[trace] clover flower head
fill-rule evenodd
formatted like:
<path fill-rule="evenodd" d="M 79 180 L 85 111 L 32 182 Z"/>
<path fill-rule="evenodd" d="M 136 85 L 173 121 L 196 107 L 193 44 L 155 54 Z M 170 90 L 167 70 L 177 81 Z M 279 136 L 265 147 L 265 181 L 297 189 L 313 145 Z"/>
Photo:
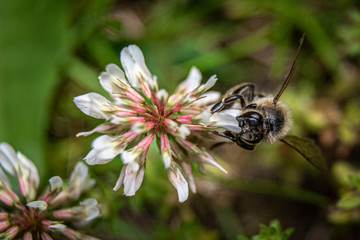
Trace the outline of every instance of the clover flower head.
<path fill-rule="evenodd" d="M 37 169 L 29 159 L 19 152 L 15 152 L 13 148 L 7 143 L 0 143 L 0 201 L 6 206 L 0 209 L 0 239 L 8 239 L 21 238 L 25 240 L 40 239 L 50 240 L 55 238 L 60 235 L 72 240 L 80 239 L 89 240 L 96 240 L 96 238 L 83 234 L 69 227 L 67 223 L 78 225 L 83 225 L 89 222 L 93 219 L 99 216 L 99 205 L 96 200 L 91 198 L 83 201 L 78 205 L 71 206 L 72 203 L 77 201 L 81 195 L 95 183 L 88 175 L 87 166 L 81 162 L 77 163 L 68 184 L 65 188 L 61 177 L 56 176 L 49 179 L 49 186 L 43 195 L 37 194 L 40 179 Z M 20 196 L 15 193 L 10 181 L 9 176 L 13 176 L 17 178 Z"/>
<path fill-rule="evenodd" d="M 212 91 L 206 92 L 217 82 L 217 77 L 212 75 L 206 83 L 201 84 L 201 73 L 196 67 L 191 68 L 189 75 L 177 88 L 174 94 L 170 95 L 165 89 L 159 89 L 156 76 L 152 75 L 147 67 L 141 50 L 135 45 L 130 45 L 121 51 L 121 61 L 124 72 L 115 64 L 109 64 L 99 76 L 100 84 L 111 95 L 111 101 L 96 93 L 88 93 L 74 98 L 75 105 L 84 113 L 95 118 L 103 119 L 106 121 L 89 132 L 81 132 L 76 136 L 86 136 L 96 132 L 104 134 L 96 138 L 92 143 L 91 150 L 84 159 L 89 165 L 100 164 L 106 164 L 119 155 L 124 165 L 113 190 L 118 190 L 123 184 L 125 196 L 133 196 L 141 185 L 144 175 L 147 152 L 151 143 L 157 141 L 164 165 L 168 173 L 168 177 L 173 186 L 177 189 L 179 202 L 184 202 L 188 197 L 188 184 L 194 193 L 196 189 L 193 179 L 191 168 L 192 161 L 202 164 L 207 164 L 215 166 L 226 172 L 209 153 L 189 140 L 190 135 L 211 130 L 212 126 L 208 124 L 210 115 L 209 106 L 220 98 L 220 93 Z"/>

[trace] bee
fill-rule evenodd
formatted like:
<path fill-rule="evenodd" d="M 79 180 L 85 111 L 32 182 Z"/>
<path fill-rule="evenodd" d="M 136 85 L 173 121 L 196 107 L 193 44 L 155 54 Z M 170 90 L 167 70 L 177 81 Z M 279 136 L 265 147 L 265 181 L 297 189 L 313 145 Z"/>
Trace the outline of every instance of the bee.
<path fill-rule="evenodd" d="M 245 83 L 237 85 L 227 91 L 222 100 L 213 105 L 211 111 L 214 118 L 218 114 L 227 109 L 231 110 L 235 103 L 240 104 L 240 114 L 236 116 L 227 115 L 228 120 L 232 121 L 233 125 L 239 125 L 232 128 L 232 131 L 228 130 L 221 133 L 213 131 L 214 134 L 228 139 L 234 142 L 239 146 L 248 150 L 253 150 L 262 140 L 271 144 L 281 141 L 293 148 L 303 156 L 306 160 L 319 169 L 325 169 L 326 165 L 322 157 L 320 150 L 312 139 L 297 137 L 298 136 L 287 135 L 292 123 L 290 110 L 284 103 L 278 101 L 288 85 L 294 73 L 296 62 L 298 56 L 304 40 L 304 36 L 300 39 L 300 44 L 290 70 L 282 86 L 277 94 L 274 98 L 266 97 L 263 95 L 255 92 L 255 86 L 251 83 Z"/>

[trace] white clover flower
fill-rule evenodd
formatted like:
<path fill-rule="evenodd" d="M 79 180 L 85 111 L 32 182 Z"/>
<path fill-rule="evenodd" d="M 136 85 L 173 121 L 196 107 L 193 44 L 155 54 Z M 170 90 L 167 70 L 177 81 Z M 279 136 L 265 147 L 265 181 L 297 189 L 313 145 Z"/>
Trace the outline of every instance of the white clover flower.
<path fill-rule="evenodd" d="M 209 153 L 186 139 L 200 131 L 205 133 L 215 127 L 207 124 L 210 122 L 210 106 L 218 100 L 221 95 L 217 92 L 207 92 L 217 81 L 216 75 L 212 76 L 207 82 L 201 85 L 201 73 L 197 68 L 192 67 L 188 76 L 178 87 L 174 94 L 170 95 L 167 91 L 158 87 L 157 78 L 151 74 L 145 63 L 144 57 L 140 49 L 136 45 L 131 45 L 122 49 L 120 58 L 125 74 L 116 64 L 109 64 L 99 76 L 100 84 L 111 95 L 111 101 L 94 93 L 85 94 L 74 98 L 75 105 L 84 113 L 92 117 L 104 119 L 106 121 L 89 132 L 80 133 L 76 136 L 85 136 L 97 132 L 105 134 L 95 139 L 92 144 L 92 149 L 83 159 L 90 165 L 107 163 L 119 155 L 124 164 L 114 190 L 118 190 L 124 184 L 124 195 L 129 196 L 134 195 L 141 185 L 144 174 L 146 158 L 149 146 L 155 138 L 160 144 L 160 150 L 165 168 L 168 172 L 169 180 L 178 192 L 179 201 L 184 202 L 188 197 L 188 180 L 192 191 L 196 191 L 191 169 L 191 161 L 208 164 L 215 166 L 226 172 Z"/>
<path fill-rule="evenodd" d="M 81 162 L 76 165 L 69 182 L 67 186 L 63 188 L 63 182 L 60 177 L 56 176 L 49 179 L 50 185 L 43 195 L 38 196 L 39 177 L 37 169 L 31 161 L 19 152 L 16 153 L 12 147 L 6 143 L 0 143 L 0 201 L 7 206 L 5 209 L 0 208 L 0 239 L 17 239 L 21 237 L 26 240 L 39 239 L 51 240 L 57 238 L 57 236 L 62 235 L 69 239 L 90 239 L 95 240 L 97 239 L 81 233 L 69 227 L 66 223 L 79 224 L 84 224 L 99 216 L 99 206 L 95 199 L 87 199 L 70 208 L 71 212 L 67 212 L 66 218 L 62 213 L 68 210 L 60 208 L 65 205 L 68 206 L 79 199 L 80 195 L 95 184 L 93 180 L 89 178 L 87 166 Z M 21 197 L 18 196 L 14 191 L 5 172 L 17 178 Z"/>

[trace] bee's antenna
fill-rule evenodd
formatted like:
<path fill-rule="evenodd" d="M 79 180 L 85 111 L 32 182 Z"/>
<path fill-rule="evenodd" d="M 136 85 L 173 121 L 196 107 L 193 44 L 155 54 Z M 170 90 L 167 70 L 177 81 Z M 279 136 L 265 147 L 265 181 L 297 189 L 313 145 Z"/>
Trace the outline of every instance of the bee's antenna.
<path fill-rule="evenodd" d="M 293 75 L 295 69 L 296 61 L 298 57 L 299 53 L 304 41 L 305 35 L 306 34 L 303 34 L 300 40 L 298 49 L 294 60 L 291 67 L 290 71 L 285 80 L 280 90 L 276 96 L 274 97 L 273 101 L 273 105 L 276 105 L 280 97 L 288 85 Z"/>

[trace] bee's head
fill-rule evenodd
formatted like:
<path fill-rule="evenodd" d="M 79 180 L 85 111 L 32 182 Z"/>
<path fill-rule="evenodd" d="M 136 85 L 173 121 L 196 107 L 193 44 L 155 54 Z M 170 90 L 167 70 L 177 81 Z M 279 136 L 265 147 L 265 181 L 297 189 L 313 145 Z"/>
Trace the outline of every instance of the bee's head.
<path fill-rule="evenodd" d="M 242 137 L 241 138 L 250 143 L 256 143 L 260 142 L 263 138 L 264 134 L 263 126 L 264 122 L 264 118 L 262 114 L 256 110 L 249 110 L 236 117 L 237 120 L 242 131 L 238 134 Z"/>

